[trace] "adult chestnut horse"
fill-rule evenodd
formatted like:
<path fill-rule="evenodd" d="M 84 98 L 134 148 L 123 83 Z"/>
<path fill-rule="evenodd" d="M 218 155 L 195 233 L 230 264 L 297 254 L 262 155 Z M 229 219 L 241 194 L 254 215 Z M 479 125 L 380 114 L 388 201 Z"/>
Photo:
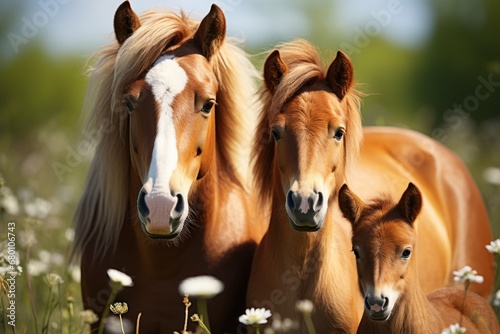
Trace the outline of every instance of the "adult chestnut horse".
<path fill-rule="evenodd" d="M 100 137 L 90 169 L 85 191 L 76 212 L 76 254 L 81 254 L 82 290 L 84 305 L 101 315 L 110 294 L 106 272 L 107 268 L 115 268 L 131 276 L 135 285 L 120 292 L 116 300 L 128 302 L 129 311 L 125 316 L 135 322 L 138 313 L 142 313 L 139 331 L 143 333 L 170 333 L 174 330 L 181 330 L 184 323 L 184 307 L 178 289 L 179 282 L 186 277 L 204 274 L 213 275 L 224 282 L 225 290 L 207 303 L 213 333 L 234 332 L 240 314 L 244 312 L 246 290 L 252 257 L 257 244 L 267 228 L 257 216 L 247 171 L 242 166 L 248 167 L 248 149 L 252 128 L 251 110 L 255 102 L 255 69 L 241 49 L 225 40 L 225 16 L 215 4 L 201 23 L 171 12 L 149 11 L 139 18 L 126 1 L 117 9 L 114 20 L 116 42 L 101 51 L 89 84 L 87 107 L 90 113 L 89 129 L 98 129 Z M 193 304 L 191 313 L 198 312 Z"/>
<path fill-rule="evenodd" d="M 414 184 L 410 183 L 398 201 L 389 196 L 380 196 L 366 204 L 345 185 L 339 190 L 339 206 L 344 215 L 350 221 L 353 230 L 352 245 L 356 260 L 359 286 L 365 302 L 365 312 L 358 328 L 358 333 L 374 334 L 391 333 L 440 333 L 452 324 L 459 323 L 466 328 L 466 333 L 500 333 L 500 327 L 494 311 L 485 299 L 469 290 L 464 301 L 464 288 L 449 287 L 436 290 L 426 297 L 419 284 L 418 277 L 421 272 L 416 264 L 420 250 L 415 228 L 422 223 L 419 214 L 424 203 L 421 192 Z"/>
<path fill-rule="evenodd" d="M 350 225 L 339 212 L 337 201 L 338 190 L 346 179 L 360 197 L 374 197 L 381 190 L 400 194 L 411 179 L 418 184 L 427 203 L 423 209 L 418 241 L 421 246 L 419 266 L 430 270 L 422 270 L 420 281 L 426 292 L 452 283 L 452 271 L 467 264 L 477 269 L 485 278 L 485 284 L 472 288 L 484 296 L 490 293 L 493 282 L 493 259 L 484 246 L 491 241 L 491 232 L 485 208 L 479 192 L 462 162 L 448 149 L 429 138 L 412 131 L 393 128 L 369 128 L 362 130 L 359 108 L 359 96 L 354 87 L 352 62 L 341 51 L 325 72 L 316 49 L 306 41 L 297 40 L 283 45 L 269 55 L 264 65 L 263 107 L 257 133 L 261 136 L 254 143 L 256 178 L 263 201 L 272 200 L 272 213 L 269 228 L 255 254 L 247 297 L 247 306 L 269 307 L 283 316 L 297 317 L 293 304 L 299 299 L 308 298 L 314 302 L 317 310 L 312 316 L 320 333 L 355 332 L 363 307 L 357 288 L 355 260 L 350 252 Z"/>

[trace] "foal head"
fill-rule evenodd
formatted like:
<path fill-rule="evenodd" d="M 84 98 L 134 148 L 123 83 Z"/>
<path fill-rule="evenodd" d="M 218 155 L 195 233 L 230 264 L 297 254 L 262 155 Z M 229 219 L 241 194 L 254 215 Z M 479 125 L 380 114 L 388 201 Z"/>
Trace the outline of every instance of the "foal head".
<path fill-rule="evenodd" d="M 170 45 L 166 45 L 163 52 L 145 72 L 143 76 L 131 84 L 123 95 L 123 103 L 129 114 L 129 141 L 132 164 L 143 185 L 138 195 L 137 202 L 138 214 L 144 231 L 149 237 L 172 239 L 180 233 L 189 211 L 188 204 L 188 195 L 191 187 L 196 180 L 202 178 L 208 171 L 215 148 L 215 128 L 214 111 L 218 89 L 218 82 L 209 61 L 225 39 L 225 19 L 221 10 L 214 5 L 208 15 L 203 19 L 194 33 L 178 32 L 173 35 Z M 134 47 L 126 43 L 129 38 L 142 25 L 127 1 L 116 11 L 114 24 L 116 36 L 121 48 Z"/>
<path fill-rule="evenodd" d="M 298 40 L 284 45 L 270 54 L 264 64 L 265 96 L 267 97 L 260 123 L 260 134 L 264 133 L 269 134 L 270 139 L 266 144 L 256 143 L 254 150 L 257 156 L 257 172 L 259 176 L 261 191 L 270 193 L 273 181 L 268 178 L 273 177 L 278 180 L 285 199 L 285 208 L 292 226 L 296 231 L 315 231 L 321 228 L 327 211 L 329 201 L 334 199 L 340 186 L 344 182 L 345 172 L 349 160 L 357 156 L 361 137 L 361 123 L 358 108 L 359 101 L 353 86 L 353 66 L 347 55 L 339 51 L 325 74 L 315 48 L 305 41 Z M 271 176 L 272 164 L 276 175 Z"/>
<path fill-rule="evenodd" d="M 364 294 L 365 310 L 370 319 L 377 321 L 387 320 L 391 314 L 398 299 L 402 295 L 417 282 L 411 280 L 416 278 L 416 260 L 412 254 L 415 250 L 416 234 L 414 227 L 415 220 L 421 209 L 422 199 L 419 189 L 414 185 L 410 183 L 398 203 L 389 199 L 379 199 L 367 205 L 344 185 L 339 192 L 339 205 L 345 217 L 351 222 L 353 230 L 352 245 L 356 259 L 360 291 Z"/>

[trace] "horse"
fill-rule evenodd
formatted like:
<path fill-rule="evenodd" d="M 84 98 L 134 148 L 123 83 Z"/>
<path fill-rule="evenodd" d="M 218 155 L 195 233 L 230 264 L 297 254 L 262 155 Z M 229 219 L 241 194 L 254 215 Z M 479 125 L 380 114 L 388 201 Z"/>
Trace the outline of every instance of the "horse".
<path fill-rule="evenodd" d="M 177 287 L 183 278 L 200 275 L 211 275 L 222 281 L 225 287 L 221 294 L 208 301 L 211 328 L 214 333 L 234 332 L 238 322 L 238 315 L 244 312 L 246 290 L 253 253 L 267 227 L 265 220 L 260 218 L 249 168 L 249 143 L 256 120 L 251 110 L 259 104 L 255 99 L 257 71 L 235 40 L 226 37 L 226 19 L 220 8 L 214 5 L 200 22 L 170 11 L 155 10 L 147 11 L 139 17 L 126 0 L 117 9 L 113 21 L 116 41 L 99 52 L 90 78 L 85 107 L 89 114 L 88 128 L 96 133 L 96 151 L 90 167 L 85 190 L 75 213 L 75 256 L 81 257 L 83 306 L 101 315 L 111 292 L 106 271 L 109 267 L 119 270 L 133 278 L 133 287 L 124 288 L 117 296 L 117 300 L 127 302 L 129 310 L 125 315 L 133 325 L 140 312 L 140 333 L 179 331 L 184 323 L 184 307 Z M 198 312 L 193 302 L 190 313 Z"/>
<path fill-rule="evenodd" d="M 341 188 L 339 194 L 339 204 L 342 212 L 352 225 L 352 250 L 356 259 L 360 292 L 364 295 L 365 310 L 357 333 L 440 333 L 452 324 L 458 323 L 466 329 L 467 333 L 500 333 L 500 327 L 494 311 L 484 298 L 469 290 L 465 295 L 463 288 L 451 287 L 443 288 L 433 291 L 427 298 L 419 282 L 419 276 L 425 271 L 431 271 L 437 269 L 432 267 L 419 268 L 417 259 L 420 251 L 416 227 L 423 223 L 419 214 L 422 207 L 426 205 L 419 188 L 410 182 L 398 201 L 392 196 L 380 196 L 366 204 L 346 185 Z"/>
<path fill-rule="evenodd" d="M 450 150 L 425 135 L 410 130 L 386 127 L 362 127 L 359 109 L 362 95 L 356 88 L 353 65 L 347 55 L 339 51 L 327 70 L 323 68 L 318 52 L 309 42 L 299 39 L 282 44 L 266 58 L 263 68 L 264 85 L 261 90 L 263 103 L 253 148 L 256 186 L 264 203 L 272 203 L 268 229 L 257 249 L 254 257 L 247 296 L 247 306 L 266 307 L 284 316 L 297 316 L 293 306 L 297 299 L 311 299 L 316 306 L 314 322 L 324 333 L 354 332 L 362 315 L 363 303 L 356 285 L 356 265 L 349 255 L 351 226 L 341 214 L 337 202 L 338 190 L 347 179 L 360 196 L 374 196 L 383 185 L 390 192 L 400 192 L 409 178 L 417 181 L 429 204 L 422 211 L 423 222 L 420 227 L 419 240 L 422 250 L 419 263 L 436 269 L 422 274 L 420 280 L 425 292 L 454 283 L 450 268 L 459 268 L 469 263 L 484 275 L 485 285 L 470 288 L 484 296 L 490 294 L 493 284 L 493 258 L 483 246 L 491 241 L 491 231 L 485 207 L 480 194 L 465 166 Z"/>

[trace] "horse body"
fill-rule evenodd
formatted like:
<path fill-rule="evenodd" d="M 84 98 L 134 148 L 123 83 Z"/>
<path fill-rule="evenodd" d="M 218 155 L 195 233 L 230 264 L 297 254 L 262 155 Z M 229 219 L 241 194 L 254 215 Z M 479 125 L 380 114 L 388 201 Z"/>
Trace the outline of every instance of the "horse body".
<path fill-rule="evenodd" d="M 125 1 L 116 11 L 114 25 L 118 43 L 103 50 L 91 78 L 87 102 L 91 113 L 89 127 L 102 130 L 89 173 L 86 190 L 76 211 L 76 255 L 81 254 L 83 305 L 101 315 L 110 295 L 106 270 L 110 268 L 121 270 L 133 278 L 134 286 L 126 288 L 118 294 L 117 301 L 127 302 L 130 311 L 124 315 L 134 323 L 138 315 L 142 313 L 139 331 L 147 333 L 180 331 L 184 323 L 184 306 L 178 288 L 180 281 L 190 276 L 211 275 L 224 282 L 225 290 L 209 302 L 211 330 L 216 333 L 236 331 L 238 315 L 243 313 L 246 289 L 253 253 L 266 228 L 266 222 L 260 216 L 248 171 L 248 131 L 252 131 L 251 107 L 253 102 L 255 70 L 241 49 L 225 40 L 225 18 L 218 6 L 212 6 L 210 13 L 199 23 L 169 12 L 149 11 L 139 18 Z M 189 314 L 198 312 L 194 302 Z"/>
<path fill-rule="evenodd" d="M 417 249 L 420 249 L 420 239 L 415 228 L 425 217 L 419 215 L 423 201 L 422 194 L 414 184 L 410 183 L 398 203 L 389 196 L 379 196 L 368 205 L 346 186 L 342 187 L 339 194 L 339 204 L 344 215 L 351 222 L 353 230 L 352 243 L 353 251 L 356 257 L 359 286 L 365 301 L 365 311 L 358 328 L 358 333 L 440 333 L 452 324 L 459 323 L 470 333 L 500 333 L 500 327 L 493 311 L 485 299 L 472 291 L 468 291 L 464 301 L 464 290 L 454 287 L 435 290 L 427 298 L 418 278 L 420 273 Z M 424 272 L 431 271 L 436 268 L 424 267 Z"/>

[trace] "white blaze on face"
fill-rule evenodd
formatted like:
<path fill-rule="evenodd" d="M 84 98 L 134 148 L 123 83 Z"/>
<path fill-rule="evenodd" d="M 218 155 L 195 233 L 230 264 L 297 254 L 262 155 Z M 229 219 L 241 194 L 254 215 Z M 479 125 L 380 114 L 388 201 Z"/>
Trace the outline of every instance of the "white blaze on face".
<path fill-rule="evenodd" d="M 169 55 L 160 57 L 146 75 L 145 80 L 151 87 L 152 92 L 157 103 L 161 108 L 157 128 L 157 132 L 153 150 L 151 163 L 144 188 L 149 195 L 161 194 L 166 192 L 170 196 L 169 185 L 170 178 L 176 167 L 178 158 L 175 129 L 173 119 L 173 109 L 172 105 L 175 97 L 184 90 L 188 79 L 186 73 L 173 58 L 174 57 Z"/>

